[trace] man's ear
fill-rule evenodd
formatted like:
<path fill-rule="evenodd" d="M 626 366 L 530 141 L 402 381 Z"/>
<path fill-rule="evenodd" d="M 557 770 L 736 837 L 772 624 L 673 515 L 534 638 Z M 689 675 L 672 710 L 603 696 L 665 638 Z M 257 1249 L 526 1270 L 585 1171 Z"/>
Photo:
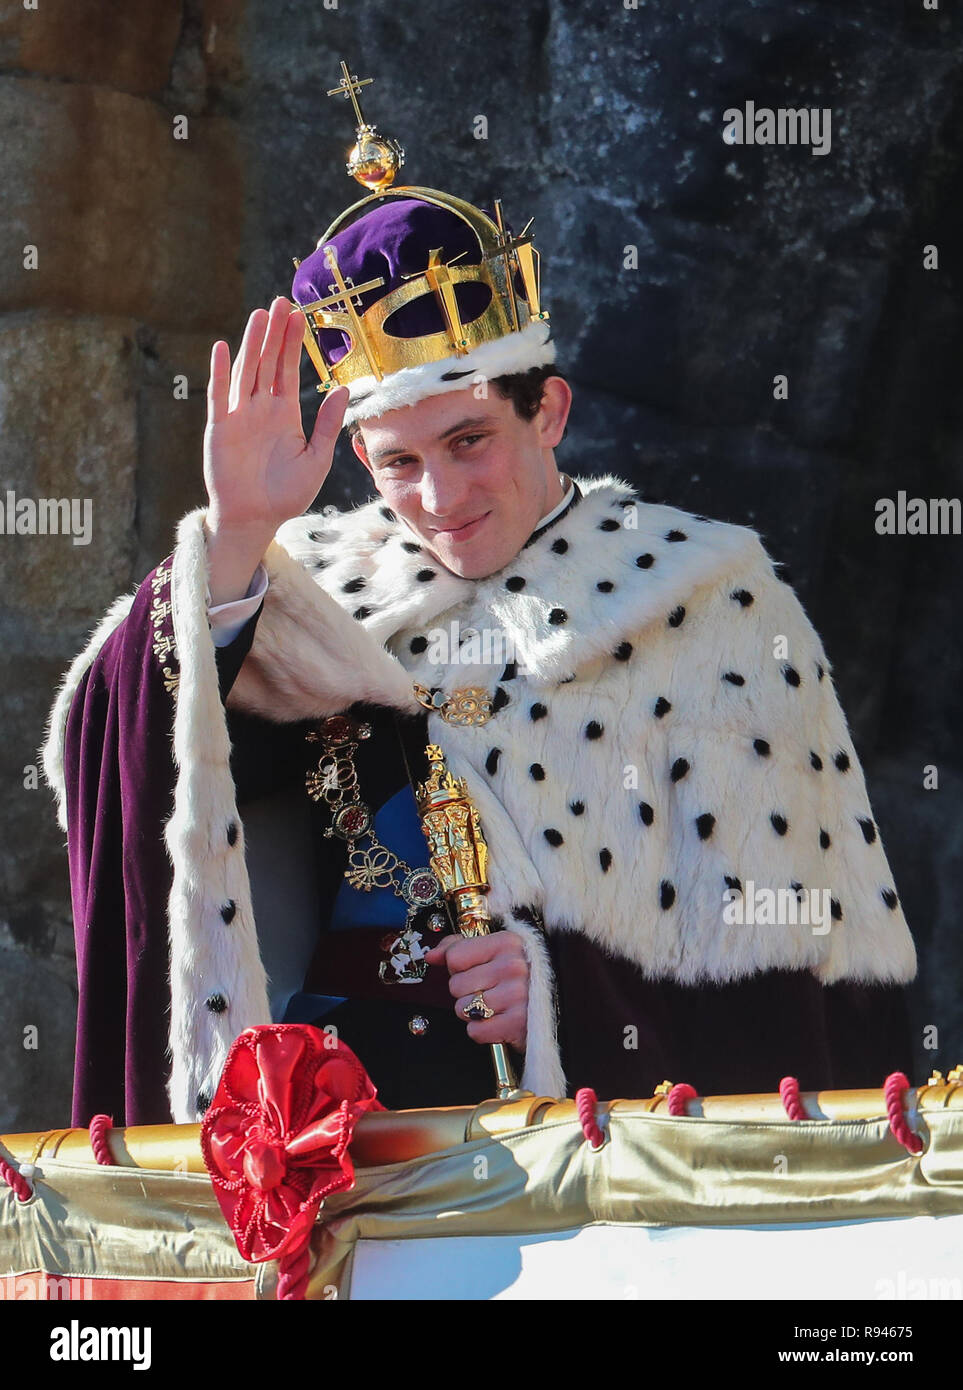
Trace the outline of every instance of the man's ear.
<path fill-rule="evenodd" d="M 566 380 L 558 376 L 547 377 L 543 385 L 542 401 L 534 422 L 539 432 L 539 444 L 541 448 L 553 449 L 561 442 L 572 403 L 572 391 Z"/>
<path fill-rule="evenodd" d="M 370 473 L 371 469 L 367 457 L 361 432 L 357 431 L 349 434 L 351 446 L 356 455 Z"/>

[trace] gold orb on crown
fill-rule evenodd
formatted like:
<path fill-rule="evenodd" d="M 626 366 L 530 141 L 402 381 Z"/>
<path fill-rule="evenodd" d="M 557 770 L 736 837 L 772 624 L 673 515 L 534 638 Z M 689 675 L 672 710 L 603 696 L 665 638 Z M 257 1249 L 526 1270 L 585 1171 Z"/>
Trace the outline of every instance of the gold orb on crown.
<path fill-rule="evenodd" d="M 357 141 L 350 151 L 346 165 L 348 174 L 373 192 L 379 192 L 391 185 L 404 163 L 404 149 L 395 139 L 380 136 L 372 125 L 361 128 Z"/>
<path fill-rule="evenodd" d="M 328 97 L 342 96 L 352 103 L 357 123 L 355 144 L 348 153 L 346 172 L 361 184 L 375 192 L 381 191 L 393 182 L 404 163 L 405 151 L 396 139 L 381 136 L 374 125 L 364 121 L 357 95 L 361 88 L 372 83 L 372 78 L 361 79 L 351 74 L 347 64 L 341 60 L 342 77 L 337 87 L 327 90 Z"/>

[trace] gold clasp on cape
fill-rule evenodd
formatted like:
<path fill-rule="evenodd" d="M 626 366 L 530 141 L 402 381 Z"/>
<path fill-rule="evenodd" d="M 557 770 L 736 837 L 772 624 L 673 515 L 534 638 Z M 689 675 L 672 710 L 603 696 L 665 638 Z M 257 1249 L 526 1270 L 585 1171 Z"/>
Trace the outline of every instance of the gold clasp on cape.
<path fill-rule="evenodd" d="M 493 698 L 483 687 L 464 687 L 453 690 L 447 699 L 441 691 L 433 692 L 418 683 L 414 683 L 413 688 L 417 700 L 423 707 L 441 715 L 447 723 L 458 726 L 480 725 L 488 722 L 493 715 Z"/>

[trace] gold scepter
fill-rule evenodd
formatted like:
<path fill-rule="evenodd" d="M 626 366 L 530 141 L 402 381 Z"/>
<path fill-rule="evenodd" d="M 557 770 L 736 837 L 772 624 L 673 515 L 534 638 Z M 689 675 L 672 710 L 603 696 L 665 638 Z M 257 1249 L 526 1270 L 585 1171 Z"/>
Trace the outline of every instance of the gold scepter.
<path fill-rule="evenodd" d="M 443 751 L 438 745 L 428 744 L 426 752 L 431 768 L 427 781 L 415 788 L 415 799 L 430 852 L 430 865 L 440 882 L 448 902 L 454 909 L 458 929 L 464 937 L 489 935 L 491 918 L 485 899 L 489 886 L 486 875 L 488 852 L 477 810 L 470 797 L 464 778 L 455 778 L 447 767 Z M 496 1043 L 491 1045 L 499 1101 L 509 1099 L 518 1092 L 506 1044 Z"/>

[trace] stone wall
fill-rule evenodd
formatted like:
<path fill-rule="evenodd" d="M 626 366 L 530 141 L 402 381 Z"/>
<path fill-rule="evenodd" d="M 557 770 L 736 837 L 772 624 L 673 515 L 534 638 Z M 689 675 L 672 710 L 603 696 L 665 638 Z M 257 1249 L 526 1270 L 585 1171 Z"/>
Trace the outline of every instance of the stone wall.
<path fill-rule="evenodd" d="M 243 10 L 233 4 L 85 3 L 59 6 L 40 1 L 34 10 L 9 2 L 0 13 L 0 116 L 3 195 L 0 204 L 0 496 L 88 500 L 92 522 L 89 544 L 74 544 L 71 535 L 0 535 L 3 572 L 2 784 L 5 788 L 0 873 L 0 1020 L 6 1064 L 0 1073 L 0 1130 L 38 1128 L 68 1121 L 76 998 L 66 851 L 48 791 L 37 777 L 38 751 L 52 699 L 62 673 L 114 596 L 134 587 L 171 546 L 176 520 L 204 499 L 200 452 L 210 346 L 219 335 L 237 340 L 247 314 L 238 233 L 247 212 L 240 126 Z"/>
<path fill-rule="evenodd" d="M 948 6 L 703 1 L 674 12 L 652 1 L 508 6 L 293 0 L 49 5 L 32 9 L 10 2 L 0 16 L 0 118 L 4 127 L 0 273 L 0 482 L 20 495 L 90 498 L 94 539 L 0 536 L 4 566 L 4 832 L 0 848 L 0 1022 L 9 1060 L 0 1083 L 0 1130 L 55 1124 L 67 1116 L 74 999 L 66 857 L 47 793 L 30 774 L 58 677 L 113 597 L 134 585 L 171 547 L 178 517 L 204 500 L 200 457 L 209 346 L 221 336 L 236 350 L 248 312 L 290 289 L 292 266 L 358 191 L 342 173 L 351 109 L 326 97 L 343 59 L 376 82 L 364 92 L 365 113 L 409 150 L 403 178 L 486 203 L 500 195 L 514 227 L 533 216 L 544 263 L 543 290 L 576 406 L 558 461 L 569 472 L 615 471 L 654 498 L 755 527 L 787 569 L 827 647 L 922 964 L 913 999 L 918 1074 L 963 1060 L 962 956 L 955 909 L 963 868 L 959 604 L 963 596 L 960 536 L 877 536 L 874 503 L 884 496 L 960 496 L 962 44 Z M 750 101 L 761 107 L 831 108 L 833 145 L 824 157 L 805 147 L 726 145 L 722 112 Z M 340 504 L 366 496 L 361 467 L 343 444 L 321 500 Z M 303 397 L 308 428 L 318 404 L 305 363 Z M 924 270 L 924 246 L 938 247 L 939 269 Z M 937 768 L 939 788 L 924 790 L 924 767 Z M 31 1023 L 40 1029 L 36 1049 L 20 1043 Z M 924 1047 L 924 1027 L 938 1028 L 938 1049 Z M 773 395 L 777 374 L 788 378 L 788 398 Z"/>

